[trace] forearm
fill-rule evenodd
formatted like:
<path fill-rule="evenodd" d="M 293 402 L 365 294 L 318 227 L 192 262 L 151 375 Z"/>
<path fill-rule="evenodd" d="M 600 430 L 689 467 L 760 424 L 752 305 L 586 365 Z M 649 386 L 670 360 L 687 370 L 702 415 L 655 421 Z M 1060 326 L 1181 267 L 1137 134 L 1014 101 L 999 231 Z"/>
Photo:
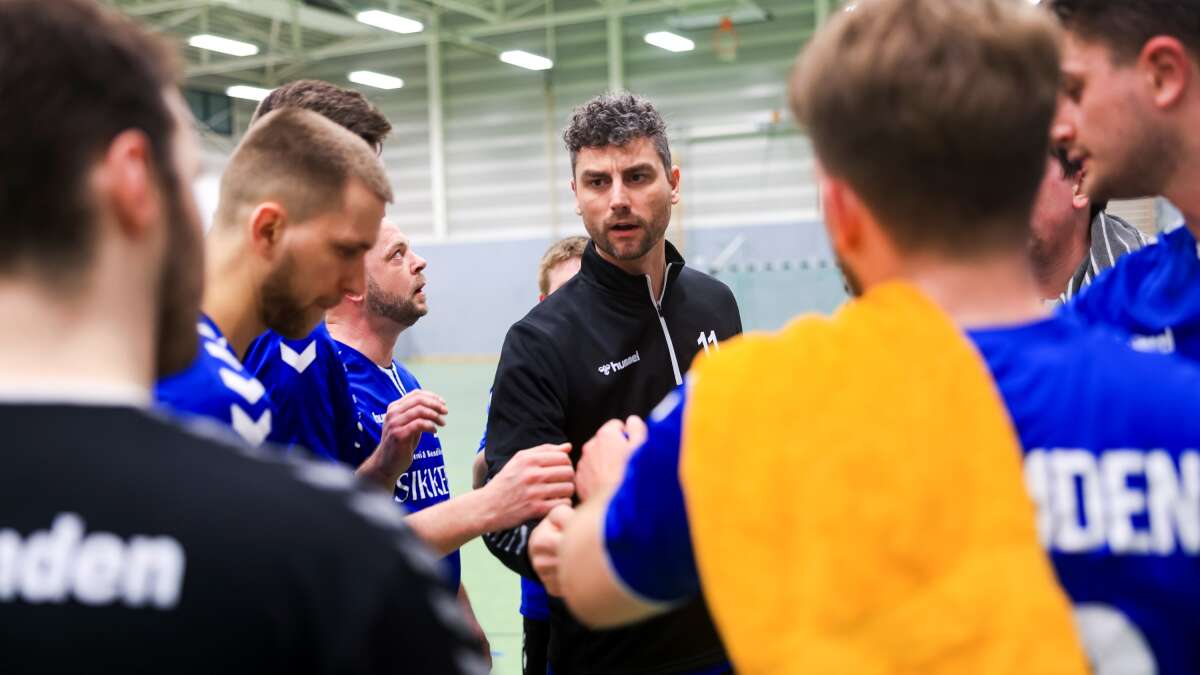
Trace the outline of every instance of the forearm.
<path fill-rule="evenodd" d="M 490 529 L 492 522 L 487 493 L 482 490 L 474 490 L 414 513 L 407 517 L 407 522 L 420 539 L 441 556 L 447 555 Z"/>
<path fill-rule="evenodd" d="M 378 458 L 379 452 L 374 452 L 354 471 L 358 478 L 368 484 L 381 488 L 390 493 L 395 487 L 396 483 L 403 471 L 394 474 L 386 470 Z"/>
<path fill-rule="evenodd" d="M 531 579 L 539 580 L 530 562 L 527 549 L 529 536 L 537 521 L 495 531 L 485 531 L 482 535 L 486 548 L 503 564 L 515 573 Z M 493 447 L 489 447 L 484 451 L 486 462 L 486 475 L 485 484 L 479 491 L 494 489 L 492 481 L 517 453 L 497 453 Z"/>
<path fill-rule="evenodd" d="M 559 554 L 559 580 L 563 590 L 564 598 L 572 613 L 585 624 L 594 628 L 608 628 L 632 623 L 666 611 L 671 605 L 653 604 L 632 595 L 630 590 L 615 576 L 615 572 L 607 559 L 604 540 L 604 520 L 610 495 L 598 495 L 579 508 L 564 532 Z"/>

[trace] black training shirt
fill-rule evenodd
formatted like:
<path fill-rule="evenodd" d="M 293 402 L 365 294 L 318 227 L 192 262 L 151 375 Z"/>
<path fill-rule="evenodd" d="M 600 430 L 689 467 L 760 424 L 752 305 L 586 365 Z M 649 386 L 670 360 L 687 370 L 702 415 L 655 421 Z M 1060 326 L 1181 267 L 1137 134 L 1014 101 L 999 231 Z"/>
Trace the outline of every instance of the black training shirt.
<path fill-rule="evenodd" d="M 402 524 L 402 515 L 387 496 L 358 490 L 353 475 L 337 465 L 279 461 L 179 428 L 149 412 L 130 407 L 54 404 L 0 404 L 0 428 L 5 429 L 0 458 L 0 673 L 432 673 L 481 672 L 482 666 L 451 593 L 437 577 L 436 561 Z"/>
<path fill-rule="evenodd" d="M 649 276 L 630 275 L 600 257 L 591 242 L 584 251 L 580 272 L 508 330 L 496 375 L 488 422 L 486 456 L 491 478 L 519 451 L 545 443 L 572 442 L 572 459 L 577 460 L 582 446 L 605 421 L 636 415 L 644 417 L 678 384 L 697 353 L 719 349 L 719 343 L 742 332 L 739 311 L 732 292 L 722 283 L 687 266 L 670 242 L 666 243 L 667 275 L 660 297 L 653 297 Z M 721 663 L 727 658 L 701 598 L 671 612 L 627 628 L 592 632 L 574 620 L 559 599 L 551 598 L 550 660 L 556 675 L 680 673 Z M 536 521 L 512 530 L 484 535 L 489 549 L 509 567 L 530 578 L 537 578 L 528 559 L 528 536 Z"/>

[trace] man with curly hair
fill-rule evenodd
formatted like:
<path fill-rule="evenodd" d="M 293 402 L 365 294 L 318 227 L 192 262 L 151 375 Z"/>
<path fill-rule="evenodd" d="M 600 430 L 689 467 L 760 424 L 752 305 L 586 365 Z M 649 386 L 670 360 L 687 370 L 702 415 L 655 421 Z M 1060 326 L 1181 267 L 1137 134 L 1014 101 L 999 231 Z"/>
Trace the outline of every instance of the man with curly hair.
<path fill-rule="evenodd" d="M 644 414 L 680 382 L 696 354 L 720 349 L 718 343 L 742 332 L 734 294 L 723 284 L 685 265 L 680 253 L 665 238 L 673 205 L 679 201 L 680 169 L 672 164 L 665 123 L 650 101 L 626 92 L 598 96 L 576 109 L 564 134 L 573 172 L 571 183 L 577 208 L 591 240 L 583 253 L 580 274 L 520 319 L 508 332 L 497 371 L 487 429 L 486 460 L 492 478 L 522 449 L 545 443 L 571 442 L 574 461 L 583 443 L 608 419 Z M 553 673 L 716 673 L 729 671 L 725 653 L 702 601 L 685 602 L 673 611 L 633 627 L 593 632 L 574 620 L 558 598 L 551 598 L 549 663 Z M 521 527 L 484 536 L 490 550 L 509 567 L 532 580 L 554 575 L 553 555 L 539 561 L 539 553 L 554 553 L 555 546 L 532 546 L 530 536 L 536 520 Z M 558 534 L 554 523 L 548 521 L 540 539 L 546 545 Z"/>

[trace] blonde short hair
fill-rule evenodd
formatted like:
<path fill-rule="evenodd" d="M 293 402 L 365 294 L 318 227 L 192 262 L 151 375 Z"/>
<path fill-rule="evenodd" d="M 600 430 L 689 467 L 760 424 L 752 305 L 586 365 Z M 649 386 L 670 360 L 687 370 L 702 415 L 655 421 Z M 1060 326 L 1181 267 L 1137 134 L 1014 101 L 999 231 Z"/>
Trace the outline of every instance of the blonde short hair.
<path fill-rule="evenodd" d="M 562 263 L 575 258 L 581 258 L 589 241 L 588 237 L 578 236 L 570 236 L 562 239 L 552 244 L 544 254 L 539 264 L 538 277 L 538 284 L 541 295 L 549 295 L 549 271 Z"/>
<path fill-rule="evenodd" d="M 318 113 L 296 108 L 282 108 L 264 116 L 251 127 L 234 152 L 222 177 L 216 223 L 228 224 L 237 222 L 240 210 L 270 200 L 277 200 L 287 209 L 290 218 L 298 222 L 342 207 L 347 182 L 356 179 L 383 202 L 391 203 L 393 196 L 382 162 L 364 140 Z"/>

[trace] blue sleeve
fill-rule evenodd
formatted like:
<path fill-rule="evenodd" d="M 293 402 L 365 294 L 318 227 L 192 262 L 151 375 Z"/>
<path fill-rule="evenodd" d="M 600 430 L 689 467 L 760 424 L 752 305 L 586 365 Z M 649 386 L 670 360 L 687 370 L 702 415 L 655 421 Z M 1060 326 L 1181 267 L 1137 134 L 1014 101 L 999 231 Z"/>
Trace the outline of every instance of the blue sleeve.
<path fill-rule="evenodd" d="M 485 423 L 485 427 L 477 449 L 477 454 L 484 451 L 486 449 L 487 441 L 487 434 L 486 421 Z M 485 413 L 485 421 L 488 414 L 490 414 L 490 391 L 489 393 L 489 402 L 487 411 Z"/>
<path fill-rule="evenodd" d="M 603 540 L 610 563 L 617 578 L 637 596 L 655 603 L 674 603 L 699 594 L 700 588 L 679 474 L 681 439 L 685 393 L 682 385 L 667 396 L 651 415 L 647 440 L 632 456 L 621 484 L 613 495 L 605 515 Z"/>

